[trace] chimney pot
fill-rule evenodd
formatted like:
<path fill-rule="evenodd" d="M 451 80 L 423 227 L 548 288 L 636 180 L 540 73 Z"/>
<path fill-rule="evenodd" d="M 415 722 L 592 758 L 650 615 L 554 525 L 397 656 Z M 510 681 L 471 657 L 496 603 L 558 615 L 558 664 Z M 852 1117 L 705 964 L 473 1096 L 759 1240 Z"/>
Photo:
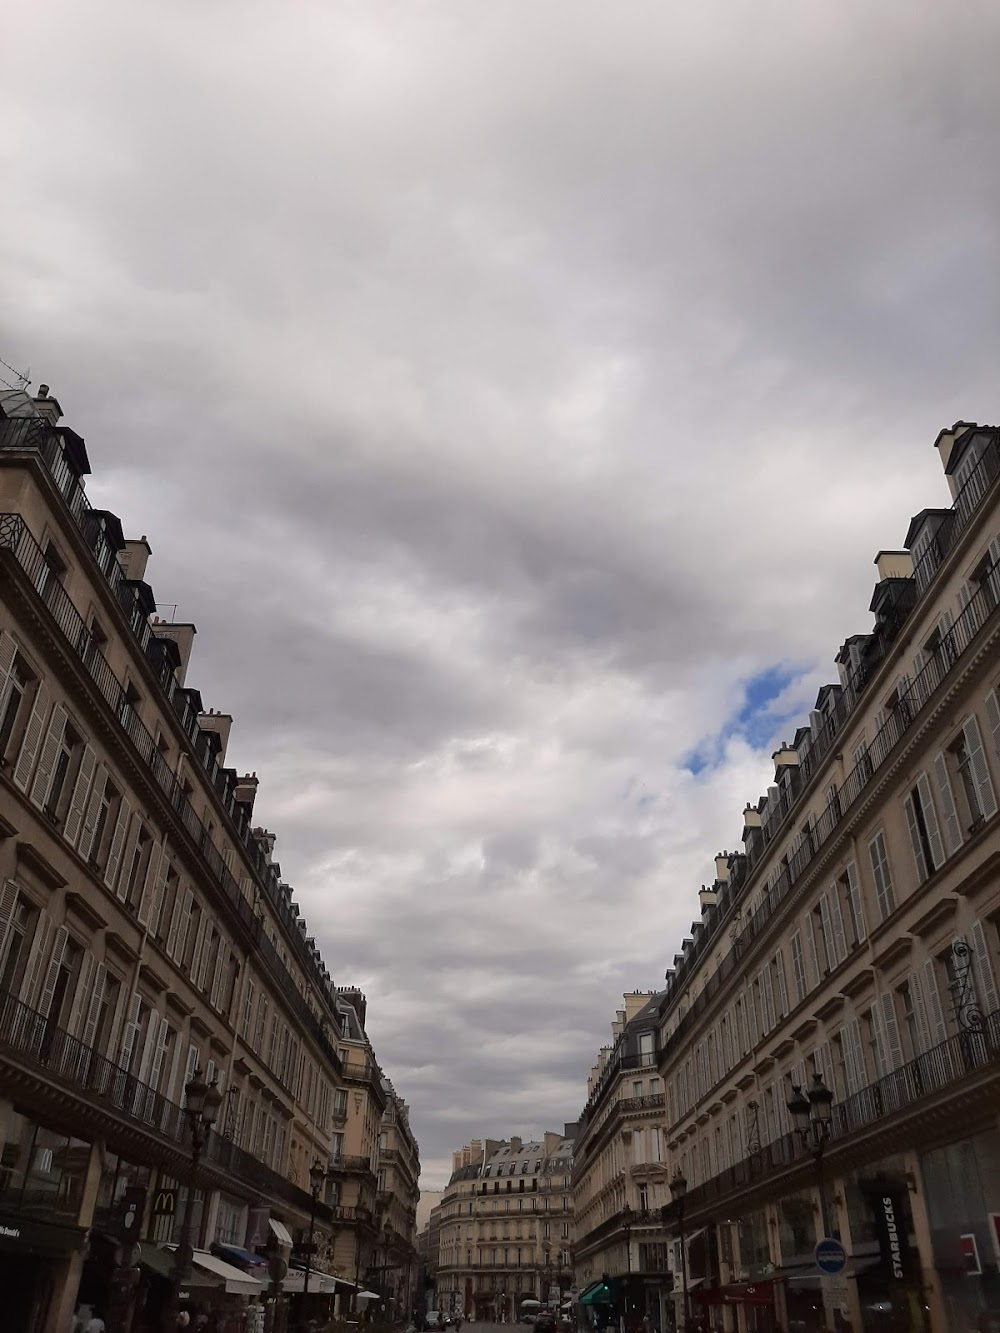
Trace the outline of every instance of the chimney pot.
<path fill-rule="evenodd" d="M 49 393 L 50 387 L 48 384 L 39 384 L 38 397 L 43 399 L 47 397 Z"/>

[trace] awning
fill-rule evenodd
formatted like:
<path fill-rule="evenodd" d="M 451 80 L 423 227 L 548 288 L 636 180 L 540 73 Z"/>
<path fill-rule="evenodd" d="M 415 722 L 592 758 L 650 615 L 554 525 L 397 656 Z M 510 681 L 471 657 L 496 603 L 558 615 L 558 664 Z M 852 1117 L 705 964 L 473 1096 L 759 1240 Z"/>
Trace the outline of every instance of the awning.
<path fill-rule="evenodd" d="M 173 1251 L 162 1248 L 149 1241 L 142 1241 L 140 1245 L 139 1263 L 143 1268 L 157 1276 L 170 1280 L 174 1261 Z M 185 1281 L 184 1286 L 201 1290 L 220 1289 L 223 1284 L 219 1278 L 193 1268 L 190 1277 Z"/>
<path fill-rule="evenodd" d="M 268 1261 L 265 1257 L 245 1249 L 216 1242 L 215 1249 L 219 1251 L 222 1258 L 227 1260 L 231 1258 L 252 1268 L 266 1267 Z"/>
<path fill-rule="evenodd" d="M 254 1295 L 264 1290 L 264 1283 L 206 1251 L 194 1250 L 193 1262 L 199 1268 L 223 1280 L 223 1284 L 227 1294 Z M 169 1246 L 171 1253 L 177 1247 Z"/>
<path fill-rule="evenodd" d="M 356 1299 L 361 1300 L 377 1300 L 381 1299 L 377 1293 L 365 1290 L 367 1291 L 361 1291 L 357 1293 Z"/>
<path fill-rule="evenodd" d="M 791 1268 L 778 1268 L 769 1276 L 773 1280 L 782 1280 L 798 1289 L 820 1290 L 822 1286 L 821 1279 L 822 1275 L 812 1264 Z M 851 1277 L 877 1266 L 882 1262 L 879 1256 L 860 1256 L 848 1259 L 845 1267 L 838 1276 Z"/>
<path fill-rule="evenodd" d="M 310 1269 L 309 1278 L 309 1294 L 332 1294 L 336 1289 L 336 1278 L 317 1269 Z M 287 1293 L 292 1294 L 303 1292 L 305 1283 L 305 1268 L 290 1268 L 282 1283 L 282 1290 Z"/>
<path fill-rule="evenodd" d="M 604 1282 L 599 1280 L 591 1284 L 584 1290 L 578 1298 L 578 1303 L 582 1305 L 611 1304 L 613 1300 L 610 1289 Z"/>
<path fill-rule="evenodd" d="M 293 1246 L 293 1240 L 291 1235 L 281 1220 L 269 1217 L 269 1228 L 281 1245 Z"/>

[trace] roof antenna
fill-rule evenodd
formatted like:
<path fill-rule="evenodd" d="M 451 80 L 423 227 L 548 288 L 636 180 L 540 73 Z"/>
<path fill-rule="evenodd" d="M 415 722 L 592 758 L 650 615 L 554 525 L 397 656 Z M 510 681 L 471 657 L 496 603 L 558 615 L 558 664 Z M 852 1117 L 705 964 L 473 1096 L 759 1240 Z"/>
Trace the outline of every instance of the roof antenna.
<path fill-rule="evenodd" d="M 13 375 L 17 383 L 11 382 L 6 375 L 0 374 L 0 378 L 9 388 L 21 390 L 25 390 L 30 382 L 30 373 L 23 372 L 18 370 L 7 362 L 2 358 L 0 358 L 0 366 Z"/>

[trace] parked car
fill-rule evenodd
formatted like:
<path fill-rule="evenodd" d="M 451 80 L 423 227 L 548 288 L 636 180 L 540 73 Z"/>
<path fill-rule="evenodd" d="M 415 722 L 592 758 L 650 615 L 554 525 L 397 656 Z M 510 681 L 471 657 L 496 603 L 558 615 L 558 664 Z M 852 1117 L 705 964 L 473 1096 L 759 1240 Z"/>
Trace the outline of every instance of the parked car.
<path fill-rule="evenodd" d="M 551 1311 L 543 1310 L 537 1314 L 534 1325 L 535 1329 L 535 1333 L 557 1333 L 557 1324 L 556 1317 Z"/>

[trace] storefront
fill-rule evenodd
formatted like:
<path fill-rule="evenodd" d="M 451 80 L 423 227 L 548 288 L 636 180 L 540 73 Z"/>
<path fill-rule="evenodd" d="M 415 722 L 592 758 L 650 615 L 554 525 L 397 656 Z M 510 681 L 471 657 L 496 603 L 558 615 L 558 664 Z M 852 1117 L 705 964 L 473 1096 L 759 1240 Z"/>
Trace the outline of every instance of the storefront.
<path fill-rule="evenodd" d="M 85 1243 L 85 1233 L 78 1227 L 47 1222 L 16 1212 L 0 1210 L 0 1289 L 3 1293 L 3 1328 L 28 1333 L 41 1333 L 48 1315 L 50 1302 L 62 1285 L 60 1279 L 68 1267 L 79 1263 Z"/>

